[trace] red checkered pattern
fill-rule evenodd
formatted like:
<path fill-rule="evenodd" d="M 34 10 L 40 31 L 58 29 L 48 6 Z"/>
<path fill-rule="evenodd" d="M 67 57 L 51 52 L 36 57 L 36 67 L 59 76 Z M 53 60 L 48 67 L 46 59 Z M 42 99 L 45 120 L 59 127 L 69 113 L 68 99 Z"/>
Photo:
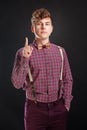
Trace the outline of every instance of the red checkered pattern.
<path fill-rule="evenodd" d="M 57 45 L 50 43 L 51 44 L 50 48 L 44 48 L 40 50 L 37 49 L 37 43 L 34 42 L 30 45 L 33 47 L 33 51 L 32 54 L 29 59 L 25 59 L 22 55 L 22 48 L 17 51 L 15 58 L 14 65 L 12 73 L 12 82 L 14 86 L 15 87 L 19 89 L 20 88 L 24 88 L 22 89 L 26 90 L 26 97 L 31 100 L 33 100 L 32 91 L 30 87 L 30 83 L 28 75 L 28 66 L 30 66 L 30 68 L 34 82 L 36 94 L 37 101 L 44 102 L 52 102 L 56 100 L 57 100 L 58 96 L 59 81 L 61 66 L 61 61 L 62 63 L 60 52 Z M 66 53 L 64 48 L 62 48 L 64 57 L 63 77 L 63 84 L 64 86 L 62 92 L 63 90 L 63 97 L 65 101 L 65 105 L 69 108 L 70 107 L 70 103 L 72 99 L 72 94 L 71 96 L 72 90 L 72 81 L 73 81 L 71 72 L 70 67 Z M 62 95 L 61 93 L 61 95 L 60 98 Z"/>

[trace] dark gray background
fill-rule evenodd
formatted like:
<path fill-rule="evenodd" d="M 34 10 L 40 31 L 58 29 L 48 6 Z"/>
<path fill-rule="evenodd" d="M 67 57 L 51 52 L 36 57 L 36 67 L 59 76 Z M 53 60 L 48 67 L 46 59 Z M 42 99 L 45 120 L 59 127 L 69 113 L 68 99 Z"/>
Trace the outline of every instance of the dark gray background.
<path fill-rule="evenodd" d="M 76 130 L 80 128 L 83 130 L 85 129 L 87 122 L 87 60 L 86 56 L 87 52 L 87 19 L 87 6 L 85 1 L 68 1 L 64 2 L 61 0 L 23 0 L 7 1 L 3 0 L 0 4 L 0 130 L 6 130 L 4 129 L 15 130 L 24 130 L 23 118 L 24 114 L 24 112 L 25 92 L 20 89 L 20 90 L 15 89 L 12 84 L 11 81 L 11 74 L 13 66 L 15 54 L 18 49 L 24 45 L 24 41 L 26 36 L 29 38 L 29 42 L 33 41 L 34 36 L 31 32 L 30 26 L 31 24 L 30 20 L 32 12 L 36 9 L 42 7 L 46 8 L 51 12 L 54 19 L 54 31 L 50 39 L 50 40 L 56 44 L 63 46 L 66 50 L 69 60 L 73 76 L 74 83 L 73 84 L 73 92 L 72 92 L 74 97 L 71 104 L 71 108 L 69 114 L 68 126 L 67 130 Z"/>

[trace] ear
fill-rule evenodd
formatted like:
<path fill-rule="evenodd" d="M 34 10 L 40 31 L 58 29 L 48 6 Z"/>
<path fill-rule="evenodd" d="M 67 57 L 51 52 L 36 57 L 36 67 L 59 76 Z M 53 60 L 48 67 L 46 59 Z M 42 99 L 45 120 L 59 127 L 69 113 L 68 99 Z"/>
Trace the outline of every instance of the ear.
<path fill-rule="evenodd" d="M 35 30 L 35 28 L 32 24 L 31 26 L 31 30 L 34 34 Z"/>

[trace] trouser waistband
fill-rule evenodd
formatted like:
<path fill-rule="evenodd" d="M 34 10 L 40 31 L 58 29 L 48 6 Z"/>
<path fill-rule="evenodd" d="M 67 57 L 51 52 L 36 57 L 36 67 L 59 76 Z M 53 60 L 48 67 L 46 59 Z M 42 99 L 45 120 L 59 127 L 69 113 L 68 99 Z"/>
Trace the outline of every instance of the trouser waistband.
<path fill-rule="evenodd" d="M 45 107 L 52 108 L 58 104 L 61 99 L 51 102 L 46 103 L 42 102 L 38 102 L 37 100 L 36 104 L 34 101 L 27 99 L 26 98 L 26 102 L 30 103 L 28 104 L 36 105 L 41 107 Z"/>

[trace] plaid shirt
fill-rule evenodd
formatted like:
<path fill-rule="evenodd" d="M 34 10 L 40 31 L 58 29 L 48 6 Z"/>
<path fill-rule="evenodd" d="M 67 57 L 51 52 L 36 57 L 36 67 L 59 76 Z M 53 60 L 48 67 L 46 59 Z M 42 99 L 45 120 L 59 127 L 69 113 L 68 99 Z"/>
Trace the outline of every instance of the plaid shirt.
<path fill-rule="evenodd" d="M 20 48 L 17 52 L 15 58 L 14 65 L 12 73 L 12 78 L 11 76 L 12 82 L 15 88 L 19 89 L 20 88 L 24 89 L 26 92 L 26 98 L 33 100 L 32 90 L 30 86 L 30 83 L 28 73 L 28 68 L 30 65 L 30 68 L 34 82 L 36 94 L 37 101 L 44 102 L 52 102 L 57 100 L 58 96 L 59 82 L 61 66 L 62 61 L 61 58 L 60 52 L 57 45 L 50 43 L 50 48 L 44 48 L 40 50 L 37 49 L 37 43 L 33 42 L 31 45 L 33 48 L 32 54 L 29 58 L 29 59 L 24 58 L 22 54 L 22 49 L 24 48 Z M 64 48 L 62 48 L 64 57 L 63 75 L 63 86 L 62 90 L 63 94 L 63 97 L 65 101 L 65 106 L 69 108 L 70 108 L 70 103 L 73 97 L 71 94 L 72 92 L 72 81 L 73 81 L 71 72 L 67 56 Z M 60 93 L 60 98 L 62 95 L 62 93 Z"/>

